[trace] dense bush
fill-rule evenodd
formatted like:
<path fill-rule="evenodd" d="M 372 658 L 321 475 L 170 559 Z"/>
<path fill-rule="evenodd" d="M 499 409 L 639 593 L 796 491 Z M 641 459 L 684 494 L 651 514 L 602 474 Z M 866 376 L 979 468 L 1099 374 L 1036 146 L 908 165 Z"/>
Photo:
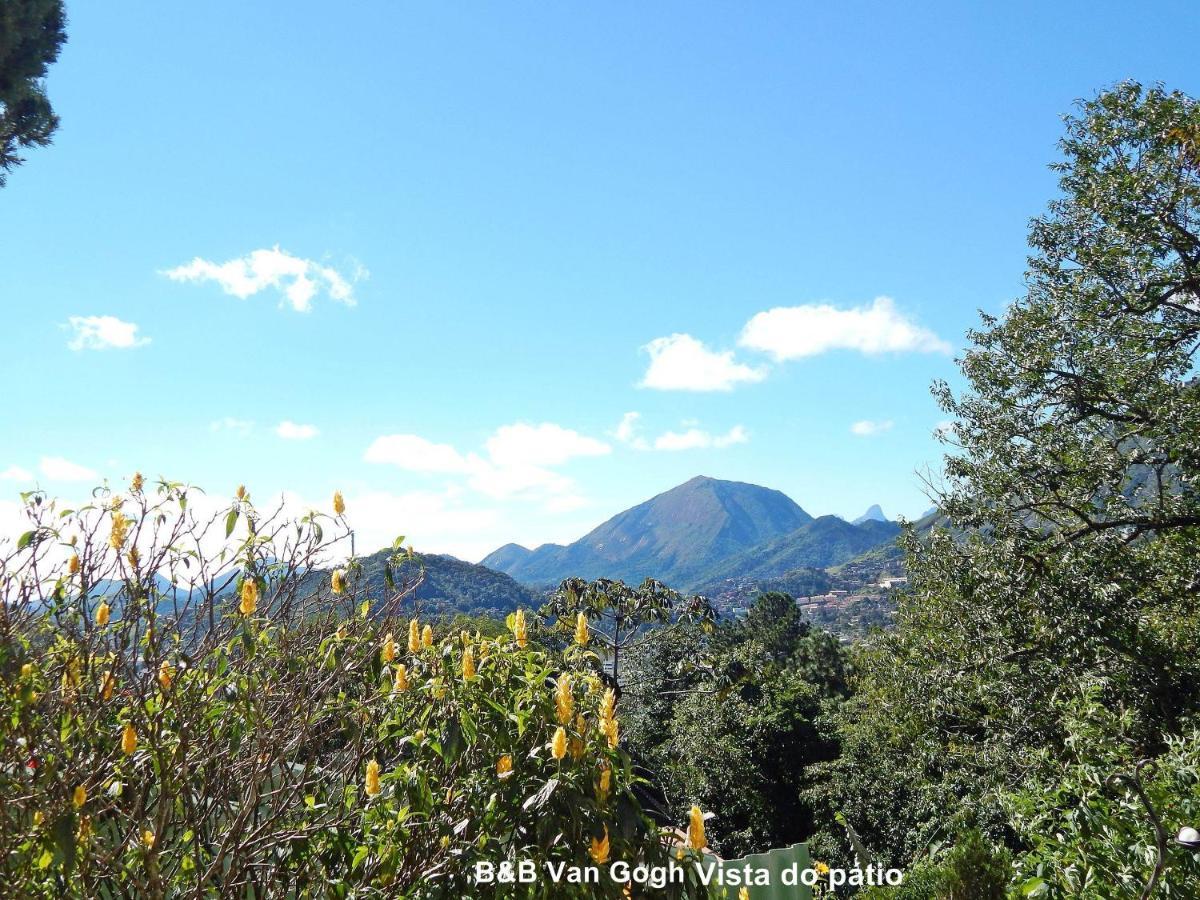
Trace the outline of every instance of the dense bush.
<path fill-rule="evenodd" d="M 354 560 L 313 591 L 310 574 L 349 534 L 339 496 L 332 515 L 313 513 L 297 520 L 258 511 L 242 490 L 232 506 L 203 517 L 194 511 L 200 492 L 167 482 L 150 489 L 138 475 L 124 497 L 100 490 L 85 508 L 64 510 L 39 493 L 26 496 L 30 530 L 0 558 L 0 796 L 0 883 L 19 896 L 217 896 L 492 897 L 500 892 L 470 879 L 475 862 L 525 859 L 585 864 L 605 858 L 664 862 L 669 849 L 630 791 L 635 777 L 620 745 L 614 697 L 600 683 L 597 658 L 578 644 L 556 660 L 530 643 L 523 612 L 498 636 L 440 630 L 399 615 L 406 587 L 394 583 L 384 596 L 363 596 Z M 510 896 L 572 896 L 572 888 L 543 881 Z M 605 879 L 578 896 L 620 895 L 622 887 Z"/>

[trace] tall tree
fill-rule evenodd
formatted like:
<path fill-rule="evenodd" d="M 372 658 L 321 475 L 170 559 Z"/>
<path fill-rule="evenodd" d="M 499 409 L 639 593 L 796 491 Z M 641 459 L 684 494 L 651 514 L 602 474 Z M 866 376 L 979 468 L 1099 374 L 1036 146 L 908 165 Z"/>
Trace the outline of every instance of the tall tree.
<path fill-rule="evenodd" d="M 922 543 L 909 538 L 912 591 L 900 610 L 896 635 L 883 640 L 865 662 L 867 673 L 842 736 L 845 752 L 837 801 L 869 839 L 898 859 L 910 858 L 939 836 L 939 824 L 959 813 L 964 824 L 1000 815 L 986 797 L 1023 781 L 1035 766 L 1054 766 L 1068 738 L 1063 718 L 1069 697 L 1098 684 L 1105 704 L 1131 711 L 1131 737 L 1150 755 L 1160 737 L 1200 704 L 1200 390 L 1195 371 L 1200 326 L 1200 104 L 1181 94 L 1126 82 L 1083 104 L 1066 121 L 1059 196 L 1031 226 L 1027 292 L 1000 318 L 986 317 L 961 365 L 970 388 L 958 398 L 943 383 L 934 387 L 940 403 L 956 420 L 940 506 L 956 527 Z"/>
<path fill-rule="evenodd" d="M 0 5 L 0 187 L 5 185 L 8 173 L 24 161 L 20 153 L 23 148 L 47 145 L 60 122 L 45 91 L 44 81 L 49 65 L 55 61 L 66 38 L 66 17 L 62 0 L 5 0 Z"/>

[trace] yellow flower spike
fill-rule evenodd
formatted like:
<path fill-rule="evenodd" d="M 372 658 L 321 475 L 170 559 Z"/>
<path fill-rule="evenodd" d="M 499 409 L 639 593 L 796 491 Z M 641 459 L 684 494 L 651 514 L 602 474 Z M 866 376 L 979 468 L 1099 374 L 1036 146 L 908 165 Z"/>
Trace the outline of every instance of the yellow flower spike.
<path fill-rule="evenodd" d="M 373 759 L 368 762 L 366 767 L 365 780 L 365 792 L 368 797 L 373 797 L 379 794 L 381 790 L 380 775 L 380 765 L 377 760 Z"/>
<path fill-rule="evenodd" d="M 136 547 L 131 547 L 127 555 L 127 560 L 130 567 L 136 569 L 140 563 L 140 554 Z"/>
<path fill-rule="evenodd" d="M 565 730 L 562 726 L 559 726 L 554 733 L 551 745 L 551 753 L 554 759 L 560 761 L 563 759 L 567 751 L 567 738 Z"/>
<path fill-rule="evenodd" d="M 94 618 L 95 624 L 99 627 L 104 627 L 110 622 L 111 608 L 107 602 L 102 601 L 95 609 Z"/>
<path fill-rule="evenodd" d="M 829 873 L 830 867 L 826 863 L 819 861 L 814 863 L 814 870 L 820 875 L 825 875 Z"/>
<path fill-rule="evenodd" d="M 602 764 L 600 773 L 597 793 L 599 801 L 603 803 L 606 801 L 611 789 L 611 768 L 606 762 Z"/>
<path fill-rule="evenodd" d="M 68 561 L 68 569 L 69 575 L 73 576 L 79 573 L 81 566 L 80 559 L 78 554 L 72 554 Z"/>
<path fill-rule="evenodd" d="M 127 538 L 127 534 L 130 522 L 130 520 L 118 511 L 114 511 L 112 515 L 112 521 L 109 541 L 110 545 L 113 549 L 118 551 L 122 549 Z"/>
<path fill-rule="evenodd" d="M 131 480 L 130 485 L 131 492 L 135 493 L 139 493 L 142 491 L 144 484 L 144 478 L 140 472 L 135 472 L 135 473 Z"/>
<path fill-rule="evenodd" d="M 604 720 L 613 719 L 615 715 L 615 711 L 616 697 L 615 692 L 612 688 L 608 688 L 603 695 L 600 703 L 599 712 L 600 718 Z"/>
<path fill-rule="evenodd" d="M 578 761 L 582 759 L 585 753 L 586 748 L 583 740 L 573 734 L 569 741 L 569 751 L 573 760 Z"/>
<path fill-rule="evenodd" d="M 346 589 L 346 582 L 344 570 L 335 570 L 331 576 L 331 590 L 333 594 L 340 595 L 344 593 Z"/>
<path fill-rule="evenodd" d="M 255 613 L 259 596 L 259 592 L 256 579 L 252 577 L 245 577 L 241 585 L 239 611 L 245 616 L 250 616 Z"/>
<path fill-rule="evenodd" d="M 562 673 L 557 680 L 555 694 L 556 716 L 559 723 L 564 725 L 570 722 L 573 714 L 573 694 L 571 678 L 568 673 Z"/>
<path fill-rule="evenodd" d="M 519 648 L 524 649 L 527 647 L 528 640 L 525 614 L 523 609 L 518 609 L 515 614 L 513 626 L 514 637 Z"/>
<path fill-rule="evenodd" d="M 619 726 L 616 718 L 604 720 L 601 724 L 608 739 L 610 749 L 616 749 L 619 742 Z"/>
<path fill-rule="evenodd" d="M 690 810 L 687 834 L 687 847 L 693 850 L 702 851 L 707 847 L 707 842 L 705 830 L 704 816 L 699 806 L 693 805 Z"/>
<path fill-rule="evenodd" d="M 610 853 L 610 846 L 609 837 L 606 826 L 604 826 L 603 837 L 599 839 L 592 837 L 589 850 L 589 854 L 594 862 L 598 865 L 602 865 L 608 861 Z"/>
<path fill-rule="evenodd" d="M 345 623 L 340 624 L 335 634 L 336 637 L 339 641 L 344 640 L 347 636 L 348 632 Z"/>
<path fill-rule="evenodd" d="M 422 632 L 422 646 L 427 649 L 433 647 L 433 631 L 431 625 L 426 624 Z"/>
<path fill-rule="evenodd" d="M 160 665 L 157 678 L 160 686 L 164 692 L 170 689 L 173 682 L 174 674 L 174 669 L 165 659 Z"/>
<path fill-rule="evenodd" d="M 44 813 L 39 810 L 34 812 L 33 819 L 33 825 L 36 827 L 40 826 L 44 820 Z"/>
<path fill-rule="evenodd" d="M 396 645 L 391 632 L 388 632 L 383 641 L 381 649 L 381 660 L 385 663 L 390 663 L 395 659 L 396 653 Z"/>
<path fill-rule="evenodd" d="M 73 804 L 76 808 L 80 808 L 84 806 L 87 800 L 87 790 L 82 784 L 74 789 L 72 799 Z"/>
<path fill-rule="evenodd" d="M 420 627 L 417 619 L 414 618 L 410 621 L 409 628 L 408 648 L 410 653 L 417 653 L 420 649 Z"/>
<path fill-rule="evenodd" d="M 476 669 L 473 649 L 468 647 L 463 651 L 462 666 L 462 674 L 464 681 L 472 681 L 476 676 Z"/>
<path fill-rule="evenodd" d="M 142 839 L 144 846 L 149 850 L 153 849 L 156 843 L 156 834 L 151 830 L 147 829 L 143 831 Z"/>
<path fill-rule="evenodd" d="M 590 636 L 589 626 L 587 618 L 583 612 L 579 612 L 576 619 L 574 639 L 576 644 L 580 646 L 587 646 Z"/>
<path fill-rule="evenodd" d="M 236 498 L 239 500 L 245 500 L 248 495 L 246 489 L 243 485 L 239 484 L 235 492 Z"/>
<path fill-rule="evenodd" d="M 108 669 L 102 677 L 100 694 L 102 701 L 110 701 L 115 687 L 116 678 L 112 671 Z"/>
<path fill-rule="evenodd" d="M 393 682 L 393 693 L 401 693 L 407 691 L 409 686 L 407 674 L 407 667 L 402 664 L 397 666 Z"/>
<path fill-rule="evenodd" d="M 491 647 L 490 641 L 484 640 L 480 642 L 479 651 L 479 657 L 481 661 L 487 659 L 490 653 Z"/>
<path fill-rule="evenodd" d="M 26 663 L 22 665 L 20 672 L 22 678 L 29 679 L 34 673 L 34 667 L 32 663 Z"/>
<path fill-rule="evenodd" d="M 738 900 L 750 900 L 750 895 L 747 887 L 743 887 L 740 888 L 738 896 Z"/>
<path fill-rule="evenodd" d="M 333 495 L 332 504 L 335 515 L 340 516 L 344 514 L 346 509 L 343 497 L 340 491 L 335 491 Z"/>
<path fill-rule="evenodd" d="M 506 780 L 514 774 L 513 763 L 513 757 L 509 754 L 503 754 L 497 762 L 496 769 L 497 776 L 501 780 Z"/>
<path fill-rule="evenodd" d="M 126 723 L 122 732 L 121 743 L 122 752 L 126 755 L 130 755 L 135 752 L 138 745 L 138 740 L 136 731 L 132 723 Z"/>

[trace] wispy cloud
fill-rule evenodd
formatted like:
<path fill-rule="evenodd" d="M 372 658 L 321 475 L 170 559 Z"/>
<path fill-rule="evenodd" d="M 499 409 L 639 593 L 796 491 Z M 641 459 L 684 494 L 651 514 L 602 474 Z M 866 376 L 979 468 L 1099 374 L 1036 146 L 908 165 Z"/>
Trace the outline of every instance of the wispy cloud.
<path fill-rule="evenodd" d="M 864 437 L 871 437 L 880 435 L 892 429 L 894 422 L 891 420 L 876 421 L 872 420 L 860 420 L 852 424 L 850 428 L 851 433 L 857 436 Z"/>
<path fill-rule="evenodd" d="M 251 420 L 247 420 L 234 417 L 224 417 L 210 423 L 210 430 L 215 432 L 226 431 L 235 433 L 242 436 L 249 434 L 253 429 L 255 423 Z"/>
<path fill-rule="evenodd" d="M 723 448 L 748 442 L 749 436 L 743 425 L 736 425 L 724 434 L 713 434 L 695 427 L 679 432 L 668 431 L 655 438 L 654 445 L 655 450 L 676 451 L 692 449 Z"/>
<path fill-rule="evenodd" d="M 360 265 L 348 277 L 335 269 L 312 260 L 295 256 L 277 246 L 272 248 L 255 250 L 245 256 L 220 263 L 197 257 L 190 262 L 162 272 L 166 277 L 179 282 L 215 282 L 227 294 L 244 299 L 269 289 L 282 294 L 281 305 L 287 304 L 297 312 L 308 312 L 316 295 L 323 292 L 332 300 L 352 307 L 355 303 L 353 284 L 369 275 Z"/>
<path fill-rule="evenodd" d="M 880 296 L 869 305 L 843 309 L 827 304 L 814 304 L 775 308 L 755 315 L 745 326 L 739 340 L 740 346 L 765 352 L 780 361 L 816 355 L 832 350 L 846 349 L 868 354 L 896 352 L 952 353 L 952 347 L 932 331 L 919 325 L 897 309 L 892 298 Z"/>
<path fill-rule="evenodd" d="M 478 493 L 497 500 L 518 499 L 541 501 L 547 512 L 565 512 L 577 509 L 587 502 L 577 492 L 574 480 L 554 469 L 576 458 L 607 455 L 612 448 L 604 442 L 552 423 L 531 424 L 516 423 L 500 427 L 487 439 L 481 452 L 461 452 L 451 444 L 437 443 L 415 434 L 391 434 L 377 437 L 363 454 L 367 462 L 392 465 L 407 471 L 464 476 L 466 486 Z"/>
<path fill-rule="evenodd" d="M 84 350 L 131 349 L 151 343 L 151 338 L 138 336 L 139 325 L 111 316 L 70 316 L 66 327 L 73 333 L 67 345 L 71 350 L 78 351 Z"/>
<path fill-rule="evenodd" d="M 650 355 L 650 364 L 639 386 L 654 389 L 704 392 L 715 391 L 728 391 L 738 384 L 761 381 L 766 375 L 765 369 L 752 367 L 735 361 L 733 351 L 713 351 L 697 339 L 685 333 L 676 333 L 669 336 L 656 338 L 641 348 Z"/>
<path fill-rule="evenodd" d="M 33 479 L 32 473 L 22 467 L 15 465 L 10 465 L 0 473 L 0 480 L 20 482 L 27 482 Z"/>
<path fill-rule="evenodd" d="M 42 457 L 39 462 L 39 470 L 43 476 L 53 481 L 96 481 L 99 476 L 94 470 L 60 457 Z"/>
<path fill-rule="evenodd" d="M 309 440 L 318 436 L 319 431 L 316 426 L 309 424 L 299 424 L 285 419 L 276 426 L 275 433 L 281 438 L 288 440 Z"/>

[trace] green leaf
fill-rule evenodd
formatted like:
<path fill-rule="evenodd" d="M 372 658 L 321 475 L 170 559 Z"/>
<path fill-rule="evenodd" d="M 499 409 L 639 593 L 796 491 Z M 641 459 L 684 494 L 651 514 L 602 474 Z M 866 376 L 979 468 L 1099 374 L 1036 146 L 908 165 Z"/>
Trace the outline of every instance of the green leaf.
<path fill-rule="evenodd" d="M 17 549 L 22 550 L 29 546 L 32 542 L 36 534 L 36 530 L 32 530 L 24 533 L 19 537 L 17 544 Z"/>
<path fill-rule="evenodd" d="M 227 514 L 225 522 L 225 536 L 228 538 L 232 533 L 237 521 L 239 514 L 239 510 L 235 507 Z"/>

